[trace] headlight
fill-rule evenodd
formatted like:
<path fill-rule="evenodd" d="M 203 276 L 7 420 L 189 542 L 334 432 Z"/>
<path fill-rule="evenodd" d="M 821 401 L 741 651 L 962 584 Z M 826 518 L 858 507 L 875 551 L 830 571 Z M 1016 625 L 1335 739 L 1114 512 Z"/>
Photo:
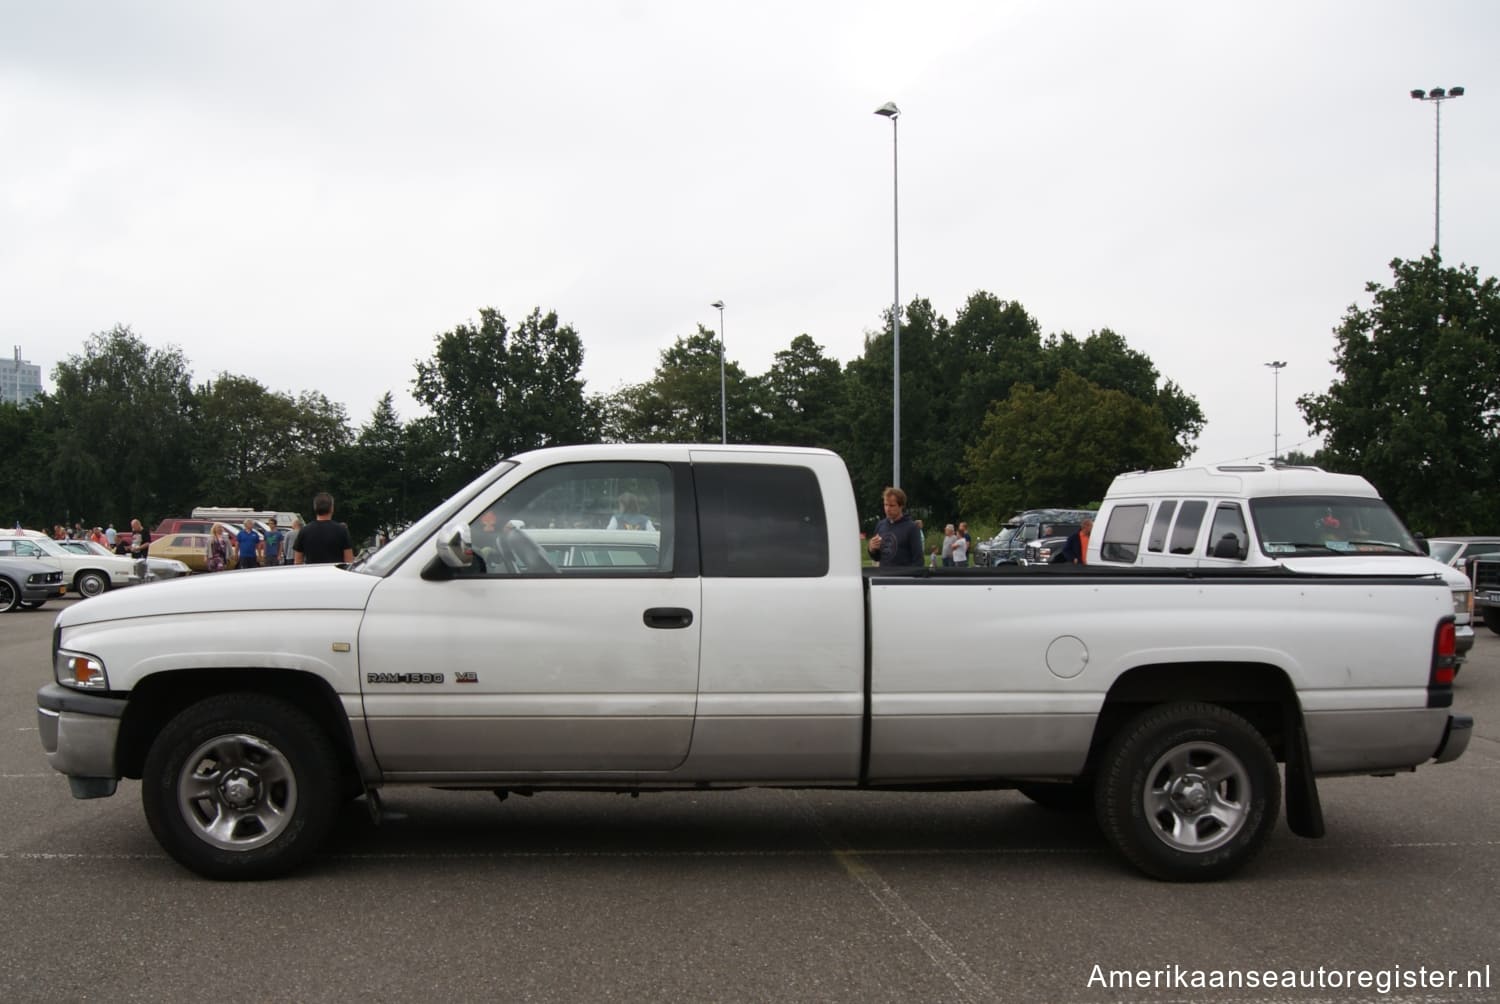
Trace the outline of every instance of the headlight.
<path fill-rule="evenodd" d="M 60 650 L 55 655 L 54 677 L 60 685 L 76 689 L 108 691 L 107 675 L 102 661 L 88 655 Z"/>

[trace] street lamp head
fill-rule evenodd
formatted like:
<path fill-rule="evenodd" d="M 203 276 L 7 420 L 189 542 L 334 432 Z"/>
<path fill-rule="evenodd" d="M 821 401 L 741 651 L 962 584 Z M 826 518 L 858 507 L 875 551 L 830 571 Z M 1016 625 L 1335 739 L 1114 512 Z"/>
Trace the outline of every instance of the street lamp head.
<path fill-rule="evenodd" d="M 897 118 L 900 114 L 900 109 L 892 102 L 888 102 L 875 110 L 875 114 L 884 116 L 893 119 Z"/>
<path fill-rule="evenodd" d="M 1286 366 L 1288 364 L 1284 361 L 1274 361 L 1263 364 L 1266 366 L 1278 370 Z"/>
<path fill-rule="evenodd" d="M 1464 95 L 1465 91 L 1464 87 L 1460 86 L 1456 86 L 1448 89 L 1448 97 L 1459 97 Z"/>
<path fill-rule="evenodd" d="M 1426 94 L 1425 90 L 1419 89 L 1414 89 L 1410 91 L 1410 95 L 1413 99 L 1422 100 L 1426 99 Z"/>
<path fill-rule="evenodd" d="M 1439 87 L 1440 88 L 1432 88 L 1429 92 L 1430 97 L 1434 99 L 1441 99 L 1445 97 L 1446 93 L 1444 89 Z"/>
<path fill-rule="evenodd" d="M 724 304 L 722 300 L 718 300 L 711 303 L 710 306 L 714 308 L 718 309 L 722 311 L 724 308 Z"/>

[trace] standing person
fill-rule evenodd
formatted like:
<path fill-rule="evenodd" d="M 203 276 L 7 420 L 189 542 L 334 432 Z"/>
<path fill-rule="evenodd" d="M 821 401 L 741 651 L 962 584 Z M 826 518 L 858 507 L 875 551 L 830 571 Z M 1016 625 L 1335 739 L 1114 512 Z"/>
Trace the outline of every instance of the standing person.
<path fill-rule="evenodd" d="M 944 535 L 941 547 L 941 567 L 952 567 L 954 563 L 954 544 L 956 539 L 955 526 L 950 523 L 944 526 Z"/>
<path fill-rule="evenodd" d="M 262 562 L 267 565 L 281 564 L 282 559 L 282 551 L 285 535 L 278 527 L 276 517 L 270 517 L 267 522 L 268 531 L 263 540 Z"/>
<path fill-rule="evenodd" d="M 297 533 L 294 545 L 296 564 L 329 563 L 352 563 L 354 556 L 351 538 L 345 525 L 332 519 L 334 508 L 334 499 L 328 492 L 318 493 L 313 502 L 315 520 L 305 526 Z"/>
<path fill-rule="evenodd" d="M 968 541 L 964 533 L 960 531 L 954 535 L 952 549 L 952 566 L 957 567 L 968 567 Z"/>
<path fill-rule="evenodd" d="M 129 554 L 136 561 L 135 572 L 136 577 L 144 581 L 147 571 L 147 560 L 151 538 L 151 532 L 144 529 L 143 524 L 137 517 L 131 520 L 131 534 L 129 542 Z"/>
<path fill-rule="evenodd" d="M 104 534 L 107 541 L 107 545 L 112 551 L 115 547 L 117 531 L 114 529 L 112 521 L 106 525 Z"/>
<path fill-rule="evenodd" d="M 304 524 L 299 516 L 294 516 L 291 528 L 283 541 L 282 558 L 284 564 L 293 564 L 295 560 L 294 546 Z"/>
<path fill-rule="evenodd" d="M 868 549 L 881 568 L 920 567 L 923 561 L 923 542 L 914 522 L 904 514 L 907 496 L 900 488 L 888 487 L 883 491 L 883 503 L 885 515 L 877 524 L 875 533 L 869 540 Z"/>
<path fill-rule="evenodd" d="M 212 530 L 207 557 L 207 571 L 214 572 L 223 570 L 227 567 L 230 545 L 225 528 L 221 525 L 215 524 Z"/>
<path fill-rule="evenodd" d="M 256 568 L 259 563 L 258 559 L 262 546 L 262 541 L 259 533 L 254 529 L 252 520 L 246 519 L 241 530 L 236 533 L 236 540 L 238 556 L 238 569 Z"/>
<path fill-rule="evenodd" d="M 1067 538 L 1061 553 L 1060 563 L 1086 564 L 1089 538 L 1093 527 L 1093 519 L 1085 519 L 1078 530 Z"/>
<path fill-rule="evenodd" d="M 965 545 L 965 552 L 966 558 L 963 564 L 967 565 L 972 554 L 972 550 L 973 546 L 972 537 L 966 522 L 962 521 L 958 525 L 958 534 L 964 539 Z"/>

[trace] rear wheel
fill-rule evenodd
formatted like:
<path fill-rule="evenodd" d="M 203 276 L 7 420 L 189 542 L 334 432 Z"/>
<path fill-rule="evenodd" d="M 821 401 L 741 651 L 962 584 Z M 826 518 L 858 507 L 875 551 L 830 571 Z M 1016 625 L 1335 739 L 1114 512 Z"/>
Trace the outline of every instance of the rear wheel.
<path fill-rule="evenodd" d="M 79 594 L 85 597 L 99 596 L 110 588 L 110 581 L 103 573 L 96 571 L 83 571 L 75 578 L 74 587 Z"/>
<path fill-rule="evenodd" d="M 1280 777 L 1275 756 L 1263 737 L 1244 718 L 1214 704 L 1183 703 L 1156 707 L 1140 714 L 1114 737 L 1105 755 L 1096 798 L 1098 821 L 1111 843 L 1138 869 L 1156 878 L 1175 881 L 1200 881 L 1224 877 L 1239 869 L 1259 851 L 1273 831 L 1280 805 Z"/>
<path fill-rule="evenodd" d="M 21 594 L 17 585 L 9 579 L 0 576 L 0 613 L 10 612 L 16 609 L 21 603 Z"/>
<path fill-rule="evenodd" d="M 149 825 L 163 848 L 180 863 L 204 876 L 221 879 L 260 879 L 282 874 L 298 866 L 317 850 L 332 824 L 339 793 L 336 755 L 328 737 L 308 715 L 282 699 L 260 694 L 239 693 L 216 696 L 191 706 L 167 723 L 146 758 L 143 780 L 143 804 Z"/>

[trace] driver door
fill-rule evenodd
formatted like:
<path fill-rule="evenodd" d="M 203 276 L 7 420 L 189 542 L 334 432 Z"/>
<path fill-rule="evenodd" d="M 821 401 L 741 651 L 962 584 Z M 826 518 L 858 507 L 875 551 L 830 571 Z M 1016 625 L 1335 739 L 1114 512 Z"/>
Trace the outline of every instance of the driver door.
<path fill-rule="evenodd" d="M 468 509 L 474 564 L 456 574 L 419 554 L 374 590 L 360 634 L 361 679 L 369 733 L 376 756 L 386 774 L 405 778 L 668 772 L 686 759 L 692 735 L 698 688 L 701 598 L 694 523 L 681 517 L 692 498 L 677 482 L 690 476 L 666 464 L 643 462 L 566 463 L 539 471 Z M 608 529 L 624 499 L 650 518 L 651 529 Z"/>

